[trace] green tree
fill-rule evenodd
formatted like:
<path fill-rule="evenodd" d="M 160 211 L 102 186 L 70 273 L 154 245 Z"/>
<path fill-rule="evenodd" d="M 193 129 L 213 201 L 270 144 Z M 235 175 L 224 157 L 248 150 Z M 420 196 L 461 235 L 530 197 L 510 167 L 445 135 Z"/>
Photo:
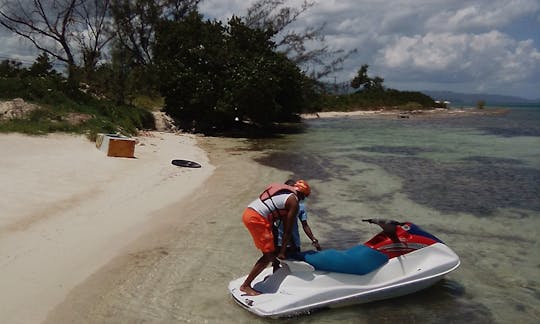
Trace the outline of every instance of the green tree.
<path fill-rule="evenodd" d="M 478 100 L 476 104 L 477 109 L 484 109 L 486 104 L 485 100 Z"/>
<path fill-rule="evenodd" d="M 160 83 L 160 90 L 165 99 L 165 111 L 180 122 L 180 126 L 185 129 L 206 129 L 218 122 L 220 112 L 224 109 L 217 107 L 217 99 L 223 91 L 224 71 L 226 67 L 223 35 L 224 29 L 220 23 L 208 21 L 204 22 L 201 15 L 194 12 L 189 15 L 182 21 L 163 21 L 156 33 L 155 57 Z"/>
<path fill-rule="evenodd" d="M 228 76 L 231 85 L 227 87 L 234 93 L 233 99 L 241 116 L 263 125 L 267 125 L 273 122 L 287 120 L 293 115 L 301 111 L 305 104 L 305 99 L 302 94 L 304 90 L 304 77 L 297 65 L 284 55 L 275 51 L 276 45 L 271 39 L 272 35 L 271 31 L 250 28 L 238 18 L 229 20 L 228 54 L 232 54 L 228 60 L 233 63 L 234 69 Z M 240 71 L 236 78 L 233 71 Z"/>
<path fill-rule="evenodd" d="M 248 28 L 239 18 L 233 17 L 226 27 L 215 21 L 203 21 L 202 16 L 194 12 L 181 21 L 165 21 L 158 30 L 156 38 L 155 57 L 158 68 L 162 95 L 165 96 L 165 111 L 181 123 L 181 128 L 207 132 L 241 126 L 236 120 L 250 121 L 261 126 L 267 126 L 276 121 L 289 119 L 305 106 L 306 100 L 303 94 L 305 77 L 294 63 L 282 54 L 275 53 L 275 45 L 270 39 L 272 34 L 264 30 Z"/>
<path fill-rule="evenodd" d="M 358 70 L 357 75 L 353 79 L 350 84 L 352 88 L 362 90 L 362 89 L 367 90 L 382 90 L 384 89 L 383 85 L 384 79 L 380 77 L 370 78 L 367 73 L 369 65 L 365 64 Z"/>
<path fill-rule="evenodd" d="M 0 24 L 10 31 L 33 44 L 37 49 L 50 55 L 55 59 L 65 63 L 68 68 L 68 79 L 72 89 L 76 89 L 78 85 L 81 65 L 85 67 L 84 71 L 92 70 L 96 65 L 103 49 L 112 38 L 107 32 L 109 25 L 109 0 L 34 0 L 30 1 L 6 0 L 0 7 Z"/>
<path fill-rule="evenodd" d="M 7 59 L 9 60 L 3 60 L 0 64 L 0 77 L 5 78 L 13 78 L 21 75 L 21 74 L 24 70 L 22 67 L 22 63 L 18 61 Z"/>
<path fill-rule="evenodd" d="M 310 26 L 302 30 L 291 27 L 299 20 L 303 14 L 316 5 L 316 1 L 310 0 L 296 1 L 294 6 L 287 5 L 288 0 L 258 0 L 253 2 L 247 11 L 245 18 L 246 25 L 251 28 L 265 30 L 271 32 L 272 38 L 276 45 L 276 50 L 285 55 L 296 64 L 303 69 L 305 74 L 316 80 L 326 77 L 330 74 L 342 69 L 342 63 L 357 50 L 354 50 L 346 52 L 342 50 L 331 50 L 326 43 L 323 32 L 326 25 L 314 26 Z"/>
<path fill-rule="evenodd" d="M 142 65 L 147 65 L 152 63 L 153 59 L 152 47 L 155 41 L 155 33 L 159 23 L 163 20 L 180 21 L 190 12 L 196 9 L 200 0 L 111 0 L 111 9 L 115 27 L 115 34 L 120 45 L 129 52 L 136 62 Z"/>
<path fill-rule="evenodd" d="M 153 49 L 155 44 L 156 30 L 161 21 L 180 21 L 190 12 L 196 9 L 200 0 L 111 0 L 111 10 L 114 20 L 115 40 L 112 53 L 112 60 L 109 66 L 112 79 L 115 83 L 115 97 L 117 102 L 129 101 L 139 95 L 145 95 L 151 97 L 158 97 L 158 76 L 155 69 Z"/>
<path fill-rule="evenodd" d="M 49 55 L 45 52 L 44 52 L 38 56 L 35 61 L 29 69 L 29 74 L 33 76 L 41 76 L 39 77 L 58 75 L 58 73 L 53 69 L 53 65 Z"/>

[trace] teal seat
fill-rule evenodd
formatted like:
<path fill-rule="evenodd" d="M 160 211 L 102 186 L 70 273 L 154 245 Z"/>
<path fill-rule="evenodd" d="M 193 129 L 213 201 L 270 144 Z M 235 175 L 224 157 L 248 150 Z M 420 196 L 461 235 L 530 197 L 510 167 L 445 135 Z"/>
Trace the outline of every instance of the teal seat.
<path fill-rule="evenodd" d="M 332 249 L 324 250 L 319 252 L 313 251 L 305 252 L 304 257 L 305 261 L 313 266 L 317 270 L 362 275 L 366 274 L 382 266 L 388 261 L 388 257 L 382 253 L 364 245 L 358 245 L 349 249 L 340 251 Z"/>

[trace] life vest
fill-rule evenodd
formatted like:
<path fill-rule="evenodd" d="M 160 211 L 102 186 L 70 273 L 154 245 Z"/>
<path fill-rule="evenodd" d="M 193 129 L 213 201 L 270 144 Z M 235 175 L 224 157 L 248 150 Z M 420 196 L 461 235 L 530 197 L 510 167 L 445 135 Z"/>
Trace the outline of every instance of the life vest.
<path fill-rule="evenodd" d="M 288 191 L 293 193 L 297 196 L 297 192 L 295 188 L 291 186 L 285 184 L 277 183 L 272 183 L 263 191 L 259 197 L 262 201 L 269 199 L 275 195 L 282 191 Z"/>
<path fill-rule="evenodd" d="M 287 211 L 282 209 L 278 209 L 272 198 L 274 196 L 281 193 L 290 192 L 297 195 L 297 190 L 293 187 L 285 184 L 277 183 L 272 183 L 260 194 L 259 198 L 264 205 L 271 211 L 271 214 L 274 220 L 276 220 L 283 216 L 287 214 Z M 268 199 L 272 203 L 274 208 L 270 208 L 266 202 Z"/>

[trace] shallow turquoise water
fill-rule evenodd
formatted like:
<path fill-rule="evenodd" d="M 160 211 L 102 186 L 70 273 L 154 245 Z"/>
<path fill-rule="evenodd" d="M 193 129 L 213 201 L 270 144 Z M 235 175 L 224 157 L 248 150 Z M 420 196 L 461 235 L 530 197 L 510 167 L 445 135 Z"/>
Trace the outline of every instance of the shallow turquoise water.
<path fill-rule="evenodd" d="M 450 322 L 501 323 L 518 320 L 524 323 L 536 323 L 540 317 L 540 238 L 540 107 L 513 108 L 507 115 L 457 117 L 440 119 L 386 119 L 344 118 L 308 120 L 303 132 L 275 140 L 253 142 L 258 147 L 265 147 L 270 153 L 258 160 L 263 164 L 291 172 L 291 177 L 307 179 L 314 191 L 307 203 L 312 228 L 325 248 L 345 248 L 368 239 L 378 229 L 361 222 L 362 218 L 381 217 L 415 222 L 445 241 L 462 259 L 462 266 L 433 288 L 408 297 L 317 313 L 302 321 L 358 320 L 362 322 L 399 322 L 407 319 L 414 322 L 446 323 Z"/>

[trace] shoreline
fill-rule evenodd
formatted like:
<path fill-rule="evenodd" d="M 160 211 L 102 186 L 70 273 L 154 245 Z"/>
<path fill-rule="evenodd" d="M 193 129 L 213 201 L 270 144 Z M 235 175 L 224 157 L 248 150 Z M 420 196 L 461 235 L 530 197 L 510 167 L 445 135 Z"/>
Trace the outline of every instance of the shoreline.
<path fill-rule="evenodd" d="M 135 158 L 110 158 L 82 135 L 54 134 L 46 136 L 30 136 L 18 134 L 0 134 L 0 148 L 2 152 L 0 181 L 5 184 L 0 190 L 0 230 L 1 304 L 0 321 L 8 323 L 41 323 L 55 306 L 63 302 L 70 291 L 119 255 L 140 237 L 152 232 L 160 221 L 156 219 L 156 212 L 179 201 L 188 199 L 214 173 L 214 168 L 209 162 L 206 152 L 198 146 L 194 135 L 153 132 L 148 132 L 136 138 Z M 171 159 L 188 159 L 201 163 L 204 167 L 199 169 L 179 168 L 171 164 Z"/>
<path fill-rule="evenodd" d="M 442 108 L 434 108 L 436 109 L 404 111 L 406 110 L 384 109 L 358 110 L 352 111 L 326 111 L 322 112 L 301 114 L 300 117 L 307 120 L 321 118 L 345 118 L 349 117 L 362 118 L 372 118 L 399 119 L 420 118 L 424 119 L 435 118 L 447 118 L 468 116 L 491 115 L 499 115 L 508 113 L 508 108 L 488 108 L 484 109 L 470 108 L 452 108 L 448 109 Z"/>
<path fill-rule="evenodd" d="M 215 169 L 198 190 L 191 193 L 189 199 L 178 200 L 173 204 L 155 212 L 156 222 L 152 230 L 131 243 L 124 251 L 69 292 L 64 301 L 49 313 L 44 323 L 71 323 L 76 322 L 95 323 L 150 322 L 167 323 L 171 322 L 260 323 L 234 304 L 228 293 L 227 286 L 229 281 L 246 273 L 261 254 L 254 246 L 250 235 L 242 223 L 241 216 L 243 211 L 259 190 L 274 179 L 286 179 L 289 175 L 285 172 L 263 166 L 252 160 L 262 152 L 251 150 L 248 140 L 241 138 L 197 137 L 197 145 L 205 151 Z"/>

